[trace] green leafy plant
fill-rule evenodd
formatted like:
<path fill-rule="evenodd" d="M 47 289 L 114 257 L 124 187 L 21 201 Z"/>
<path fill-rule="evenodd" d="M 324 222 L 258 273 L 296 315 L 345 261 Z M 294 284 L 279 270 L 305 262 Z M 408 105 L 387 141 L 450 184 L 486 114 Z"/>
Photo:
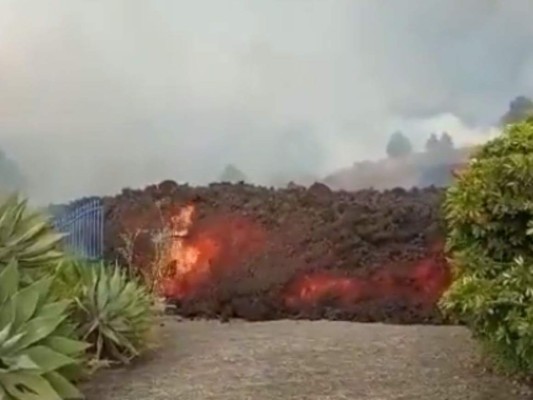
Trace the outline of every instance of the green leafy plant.
<path fill-rule="evenodd" d="M 53 279 L 51 291 L 54 296 L 58 299 L 67 299 L 73 301 L 75 309 L 77 305 L 75 298 L 81 293 L 83 285 L 86 284 L 87 279 L 85 275 L 94 264 L 86 261 L 83 261 L 66 257 L 57 263 L 52 272 Z"/>
<path fill-rule="evenodd" d="M 507 369 L 529 373 L 533 371 L 533 231 L 533 119 L 521 123 L 508 126 L 501 136 L 488 143 L 480 149 L 452 187 L 448 190 L 444 206 L 448 230 L 447 246 L 450 253 L 455 281 L 441 301 L 442 308 L 452 317 L 466 324 L 497 364 Z"/>
<path fill-rule="evenodd" d="M 81 279 L 75 297 L 77 308 L 74 314 L 75 321 L 79 323 L 81 336 L 92 344 L 95 360 L 109 360 L 127 363 L 133 358 L 139 355 L 149 345 L 154 313 L 152 296 L 148 292 L 143 285 L 134 280 L 128 279 L 127 274 L 117 266 L 110 266 L 103 264 L 93 264 L 73 263 L 71 272 Z"/>
<path fill-rule="evenodd" d="M 72 330 L 67 321 L 69 302 L 50 300 L 49 291 L 52 281 L 51 277 L 43 278 L 21 289 L 19 268 L 16 261 L 11 261 L 0 273 L 0 399 L 15 400 L 46 400 L 79 399 L 84 397 L 71 382 L 82 373 L 83 357 L 88 344 L 71 338 Z"/>
<path fill-rule="evenodd" d="M 0 204 L 0 267 L 5 265 L 14 257 L 18 262 L 19 267 L 24 270 L 40 269 L 58 261 L 64 256 L 60 248 L 60 243 L 64 235 L 56 232 L 46 217 L 39 212 L 29 210 L 27 206 L 27 200 L 20 200 L 17 195 L 12 195 Z"/>

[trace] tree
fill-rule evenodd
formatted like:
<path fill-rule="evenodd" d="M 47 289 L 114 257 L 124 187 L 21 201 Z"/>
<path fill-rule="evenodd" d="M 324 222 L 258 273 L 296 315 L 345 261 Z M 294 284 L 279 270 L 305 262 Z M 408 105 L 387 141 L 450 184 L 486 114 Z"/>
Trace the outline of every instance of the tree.
<path fill-rule="evenodd" d="M 533 276 L 533 248 L 532 244 L 533 228 L 533 179 L 533 117 L 523 122 L 507 126 L 502 135 L 481 147 L 447 193 L 444 205 L 445 217 L 448 227 L 447 245 L 454 274 L 454 281 L 440 303 L 444 311 L 469 327 L 499 365 L 530 374 L 533 370 Z"/>
<path fill-rule="evenodd" d="M 452 137 L 446 132 L 443 132 L 441 135 L 439 140 L 439 144 L 440 150 L 445 151 L 450 151 L 454 149 L 454 145 Z"/>
<path fill-rule="evenodd" d="M 426 142 L 425 149 L 429 152 L 433 152 L 446 153 L 454 149 L 454 145 L 452 137 L 446 132 L 443 132 L 439 138 L 437 136 L 435 133 L 432 133 Z"/>
<path fill-rule="evenodd" d="M 390 138 L 386 148 L 386 151 L 389 157 L 394 158 L 403 157 L 408 155 L 412 153 L 412 145 L 409 139 L 401 132 L 397 131 L 397 132 L 393 133 Z"/>
<path fill-rule="evenodd" d="M 228 164 L 223 171 L 219 178 L 220 183 L 221 182 L 230 182 L 235 183 L 243 181 L 243 182 L 247 180 L 247 179 L 243 172 L 241 171 L 233 165 L 232 164 Z"/>
<path fill-rule="evenodd" d="M 425 147 L 427 152 L 432 152 L 438 150 L 439 144 L 439 139 L 438 139 L 436 134 L 434 133 L 432 133 L 426 142 L 426 143 Z"/>
<path fill-rule="evenodd" d="M 509 109 L 500 119 L 500 124 L 504 126 L 506 125 L 523 121 L 529 117 L 533 115 L 533 102 L 530 98 L 523 96 L 519 96 L 510 102 Z"/>

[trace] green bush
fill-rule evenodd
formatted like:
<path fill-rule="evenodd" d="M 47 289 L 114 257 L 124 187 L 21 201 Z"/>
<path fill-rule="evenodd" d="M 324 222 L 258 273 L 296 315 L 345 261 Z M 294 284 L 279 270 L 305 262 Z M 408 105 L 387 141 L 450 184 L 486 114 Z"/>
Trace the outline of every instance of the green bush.
<path fill-rule="evenodd" d="M 533 373 L 533 164 L 533 119 L 521 123 L 508 126 L 501 136 L 491 141 L 480 149 L 452 187 L 448 190 L 445 202 L 445 215 L 448 227 L 447 247 L 450 255 L 454 276 L 454 282 L 441 301 L 442 308 L 451 316 L 465 323 L 499 365 L 517 371 Z"/>
<path fill-rule="evenodd" d="M 72 296 L 76 304 L 76 308 L 73 313 L 73 319 L 79 327 L 80 336 L 92 344 L 91 349 L 97 362 L 102 360 L 114 362 L 127 363 L 146 349 L 150 342 L 150 335 L 154 326 L 154 317 L 153 299 L 143 285 L 127 277 L 126 273 L 117 266 L 71 261 L 62 265 L 58 272 L 58 279 L 62 281 L 63 293 Z"/>
<path fill-rule="evenodd" d="M 52 281 L 51 277 L 43 278 L 23 288 L 20 287 L 20 275 L 17 263 L 13 261 L 0 271 L 0 399 L 13 400 L 46 400 L 79 399 L 84 398 L 71 381 L 81 375 L 83 363 L 83 356 L 88 345 L 69 336 L 71 331 L 67 321 L 69 301 L 53 301 L 49 296 L 49 291 Z"/>

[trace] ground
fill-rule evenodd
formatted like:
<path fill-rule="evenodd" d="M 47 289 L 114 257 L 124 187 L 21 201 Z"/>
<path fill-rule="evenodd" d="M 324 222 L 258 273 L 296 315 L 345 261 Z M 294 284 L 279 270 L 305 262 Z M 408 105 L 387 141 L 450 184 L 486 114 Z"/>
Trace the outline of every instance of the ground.
<path fill-rule="evenodd" d="M 467 331 L 461 327 L 439 326 L 402 326 L 326 321 L 287 321 L 252 323 L 238 321 L 225 324 L 213 321 L 179 321 L 167 319 L 162 327 L 159 348 L 129 368 L 103 371 L 83 388 L 90 400 L 327 400 L 411 400 L 415 399 L 434 400 L 519 400 L 532 398 L 528 388 L 481 370 L 475 344 L 470 339 Z"/>

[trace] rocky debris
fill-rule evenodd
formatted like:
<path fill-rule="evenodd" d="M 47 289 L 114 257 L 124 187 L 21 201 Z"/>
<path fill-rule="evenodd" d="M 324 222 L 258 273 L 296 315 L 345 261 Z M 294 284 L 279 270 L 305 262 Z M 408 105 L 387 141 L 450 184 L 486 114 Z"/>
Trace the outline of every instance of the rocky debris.
<path fill-rule="evenodd" d="M 106 216 L 106 258 L 126 264 L 123 253 L 125 235 L 135 236 L 133 260 L 136 265 L 146 266 L 153 262 L 155 256 L 154 233 L 164 228 L 178 211 L 189 204 L 193 204 L 196 211 L 187 246 L 201 246 L 207 242 L 216 244 L 216 255 L 209 259 L 209 274 L 198 280 L 180 283 L 180 295 L 169 296 L 180 315 L 263 320 L 282 318 L 320 318 L 407 323 L 433 323 L 442 321 L 435 304 L 449 278 L 442 250 L 440 208 L 443 190 L 434 188 L 404 190 L 400 188 L 385 191 L 365 190 L 354 192 L 334 191 L 324 184 L 317 183 L 307 188 L 295 185 L 282 189 L 265 188 L 246 184 L 213 184 L 206 187 L 193 187 L 165 181 L 141 190 L 126 190 L 114 197 L 105 198 Z"/>

